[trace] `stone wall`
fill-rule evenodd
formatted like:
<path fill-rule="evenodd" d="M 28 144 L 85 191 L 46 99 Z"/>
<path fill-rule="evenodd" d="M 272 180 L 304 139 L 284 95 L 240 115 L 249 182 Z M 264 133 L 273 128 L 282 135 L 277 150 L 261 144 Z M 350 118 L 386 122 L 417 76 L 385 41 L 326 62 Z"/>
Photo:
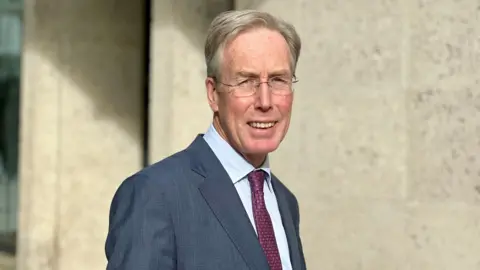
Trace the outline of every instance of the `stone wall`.
<path fill-rule="evenodd" d="M 142 134 L 143 128 L 142 109 L 144 70 L 144 10 L 142 1 L 52 0 L 25 1 L 25 42 L 23 52 L 21 107 L 21 136 L 20 201 L 17 270 L 100 269 L 105 267 L 104 243 L 108 224 L 108 210 L 114 191 L 122 180 L 142 166 Z"/>
<path fill-rule="evenodd" d="M 274 169 L 297 195 L 301 203 L 303 237 L 309 269 L 423 269 L 478 269 L 480 261 L 477 251 L 480 247 L 480 191 L 479 187 L 480 167 L 480 22 L 479 2 L 474 0 L 451 1 L 447 0 L 302 1 L 294 4 L 288 0 L 252 1 L 239 0 L 237 8 L 253 8 L 272 12 L 294 23 L 303 37 L 304 47 L 298 70 L 299 83 L 296 95 L 293 123 L 287 140 L 272 161 Z"/>

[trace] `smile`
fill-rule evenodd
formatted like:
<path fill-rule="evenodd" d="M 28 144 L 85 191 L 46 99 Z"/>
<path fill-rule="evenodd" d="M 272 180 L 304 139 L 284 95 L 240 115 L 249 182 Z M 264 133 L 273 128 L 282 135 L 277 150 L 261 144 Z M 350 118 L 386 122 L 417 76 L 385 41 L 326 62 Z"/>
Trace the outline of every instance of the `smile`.
<path fill-rule="evenodd" d="M 248 122 L 248 126 L 249 125 L 254 128 L 263 129 L 267 129 L 273 127 L 277 122 L 278 121 L 275 121 L 271 122 Z"/>

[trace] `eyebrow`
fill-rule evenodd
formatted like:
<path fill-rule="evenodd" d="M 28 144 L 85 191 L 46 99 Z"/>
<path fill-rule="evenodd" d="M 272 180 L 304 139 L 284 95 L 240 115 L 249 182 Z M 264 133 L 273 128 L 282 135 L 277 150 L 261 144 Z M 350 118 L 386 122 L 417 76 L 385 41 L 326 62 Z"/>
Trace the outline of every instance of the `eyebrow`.
<path fill-rule="evenodd" d="M 283 76 L 291 74 L 290 73 L 290 71 L 286 69 L 281 69 L 274 71 L 268 73 L 269 77 L 279 76 Z M 240 71 L 235 74 L 238 77 L 258 77 L 259 75 L 258 73 L 250 71 L 242 70 L 244 71 Z"/>

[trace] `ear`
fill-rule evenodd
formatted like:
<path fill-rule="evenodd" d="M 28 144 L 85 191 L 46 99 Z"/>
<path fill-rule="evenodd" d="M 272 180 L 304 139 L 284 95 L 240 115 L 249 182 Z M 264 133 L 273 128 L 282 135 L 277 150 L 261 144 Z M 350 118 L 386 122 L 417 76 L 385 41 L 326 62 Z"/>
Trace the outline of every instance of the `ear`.
<path fill-rule="evenodd" d="M 207 92 L 207 96 L 210 108 L 215 114 L 218 110 L 218 93 L 216 90 L 216 84 L 213 78 L 209 77 L 207 77 L 205 81 L 205 84 Z"/>

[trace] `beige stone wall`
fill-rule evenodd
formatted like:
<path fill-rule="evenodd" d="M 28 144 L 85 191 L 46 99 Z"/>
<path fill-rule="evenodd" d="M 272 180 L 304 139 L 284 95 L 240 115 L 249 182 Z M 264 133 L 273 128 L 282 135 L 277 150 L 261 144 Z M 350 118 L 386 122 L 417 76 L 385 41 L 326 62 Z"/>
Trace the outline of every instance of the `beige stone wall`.
<path fill-rule="evenodd" d="M 302 232 L 309 269 L 473 269 L 479 268 L 480 230 L 479 192 L 480 114 L 480 28 L 478 0 L 450 1 L 446 0 L 426 1 L 415 0 L 363 1 L 304 1 L 295 5 L 288 1 L 239 1 L 238 8 L 254 8 L 273 12 L 294 23 L 303 37 L 304 47 L 298 72 L 299 82 L 292 126 L 288 138 L 273 159 L 274 169 L 299 197 L 302 211 Z"/>
<path fill-rule="evenodd" d="M 392 0 L 386 1 L 338 1 L 236 0 L 237 8 L 253 8 L 272 12 L 294 23 L 303 37 L 304 45 L 298 72 L 300 82 L 297 87 L 293 121 L 288 137 L 280 149 L 273 156 L 273 169 L 297 195 L 301 204 L 303 238 L 309 269 L 422 269 L 477 269 L 480 264 L 480 228 L 479 193 L 480 153 L 478 112 L 480 107 L 480 26 L 477 0 L 449 1 Z M 204 68 L 201 41 L 209 18 L 205 10 L 208 4 L 201 1 L 191 2 L 191 9 L 185 9 L 189 1 L 177 1 L 157 16 L 153 25 L 154 41 L 152 94 L 156 96 L 151 113 L 156 126 L 150 135 L 153 147 L 151 153 L 152 160 L 157 160 L 186 146 L 197 132 L 204 132 L 210 120 L 203 84 Z M 166 2 L 156 0 L 157 8 Z"/>
<path fill-rule="evenodd" d="M 115 189 L 124 178 L 142 166 L 142 118 L 141 114 L 143 69 L 143 7 L 141 1 L 107 1 L 87 0 L 77 1 L 55 0 L 25 1 L 25 41 L 23 53 L 21 112 L 21 182 L 17 269 L 22 270 L 68 269 L 72 270 L 101 269 L 105 267 L 104 243 L 108 224 L 108 208 Z"/>

